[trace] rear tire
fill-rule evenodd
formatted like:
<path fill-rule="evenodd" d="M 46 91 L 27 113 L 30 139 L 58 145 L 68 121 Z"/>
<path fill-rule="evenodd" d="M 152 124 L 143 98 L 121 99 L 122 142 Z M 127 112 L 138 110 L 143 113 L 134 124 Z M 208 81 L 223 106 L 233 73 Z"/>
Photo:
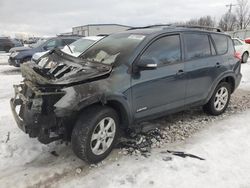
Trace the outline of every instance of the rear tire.
<path fill-rule="evenodd" d="M 119 128 L 118 123 L 119 125 L 119 118 L 115 110 L 109 107 L 99 106 L 101 105 L 96 105 L 88 108 L 81 113 L 72 132 L 71 142 L 73 151 L 76 155 L 76 156 L 85 161 L 91 163 L 97 163 L 101 161 L 107 157 L 112 150 L 116 142 L 118 136 Z"/>
<path fill-rule="evenodd" d="M 242 63 L 246 63 L 248 59 L 249 55 L 248 52 L 244 52 L 242 56 Z"/>
<path fill-rule="evenodd" d="M 212 96 L 206 105 L 203 106 L 204 111 L 209 114 L 212 115 L 216 115 L 216 116 L 221 114 L 224 113 L 229 103 L 231 94 L 231 87 L 229 83 L 225 82 L 220 82 L 222 83 L 219 83 L 214 92 Z"/>

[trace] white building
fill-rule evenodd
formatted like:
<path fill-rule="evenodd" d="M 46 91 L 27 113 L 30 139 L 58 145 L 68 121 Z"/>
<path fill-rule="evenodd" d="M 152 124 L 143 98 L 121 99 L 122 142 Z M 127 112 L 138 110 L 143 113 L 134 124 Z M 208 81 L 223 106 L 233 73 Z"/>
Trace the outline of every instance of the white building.
<path fill-rule="evenodd" d="M 87 25 L 75 27 L 72 28 L 72 33 L 76 35 L 89 36 L 91 36 L 103 34 L 109 34 L 124 31 L 130 28 L 130 26 L 128 26 L 117 24 L 90 24 L 88 25 Z"/>

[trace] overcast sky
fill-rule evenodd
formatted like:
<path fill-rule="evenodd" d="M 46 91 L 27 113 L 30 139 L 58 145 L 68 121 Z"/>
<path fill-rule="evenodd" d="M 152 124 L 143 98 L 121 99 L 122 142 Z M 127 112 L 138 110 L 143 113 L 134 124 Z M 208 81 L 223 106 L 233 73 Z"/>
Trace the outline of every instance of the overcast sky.
<path fill-rule="evenodd" d="M 26 32 L 40 36 L 47 35 L 49 36 L 64 32 L 70 32 L 72 27 L 81 25 L 97 23 L 115 23 L 134 26 L 140 25 L 138 26 L 153 24 L 166 23 L 178 21 L 185 21 L 191 18 L 195 18 L 208 15 L 219 19 L 221 15 L 227 11 L 227 7 L 225 5 L 235 1 L 223 0 L 151 0 L 0 0 L 0 34 L 12 34 L 20 32 Z"/>

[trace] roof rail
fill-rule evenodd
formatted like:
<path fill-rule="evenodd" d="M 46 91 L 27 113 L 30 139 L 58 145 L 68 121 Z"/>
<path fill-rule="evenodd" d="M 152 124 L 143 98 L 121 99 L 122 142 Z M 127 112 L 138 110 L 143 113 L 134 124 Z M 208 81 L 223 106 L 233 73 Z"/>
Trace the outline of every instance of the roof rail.
<path fill-rule="evenodd" d="M 151 25 L 139 27 L 132 27 L 126 30 L 129 30 L 142 29 L 152 28 L 157 27 L 165 27 L 163 26 L 168 27 L 172 25 L 173 24 L 154 24 L 156 25 Z"/>
<path fill-rule="evenodd" d="M 219 32 L 223 32 L 224 31 L 220 28 L 207 26 L 193 25 L 184 25 L 186 24 L 182 25 L 176 24 L 178 25 L 174 25 L 172 26 L 179 27 L 184 27 L 188 28 L 201 29 L 211 31 Z"/>
<path fill-rule="evenodd" d="M 55 36 L 59 37 L 84 37 L 82 35 L 74 34 L 59 34 Z"/>
<path fill-rule="evenodd" d="M 219 32 L 223 32 L 224 31 L 220 28 L 206 26 L 194 25 L 177 24 L 176 24 L 158 24 L 154 25 L 150 25 L 141 27 L 133 27 L 128 29 L 128 30 L 141 29 L 153 28 L 158 27 L 181 27 L 188 28 L 201 29 L 211 31 Z"/>

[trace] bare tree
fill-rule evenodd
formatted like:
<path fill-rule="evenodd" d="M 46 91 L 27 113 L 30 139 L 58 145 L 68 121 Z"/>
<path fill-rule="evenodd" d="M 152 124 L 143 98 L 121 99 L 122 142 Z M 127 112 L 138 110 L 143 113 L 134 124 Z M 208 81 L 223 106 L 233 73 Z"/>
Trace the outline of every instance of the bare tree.
<path fill-rule="evenodd" d="M 235 29 L 237 25 L 237 22 L 236 15 L 229 12 L 225 13 L 227 14 L 222 15 L 222 16 L 219 22 L 219 27 L 225 31 L 231 31 Z"/>
<path fill-rule="evenodd" d="M 214 18 L 213 20 L 211 16 L 205 16 L 198 19 L 198 25 L 205 26 L 214 27 L 215 25 L 216 24 Z"/>
<path fill-rule="evenodd" d="M 214 27 L 216 24 L 215 19 L 212 19 L 212 17 L 208 15 L 209 16 L 205 16 L 198 18 L 200 19 L 191 19 L 185 23 L 188 25 L 198 25 L 203 26 Z"/>
<path fill-rule="evenodd" d="M 245 29 L 250 23 L 250 8 L 248 4 L 248 0 L 237 0 L 238 5 L 236 9 L 236 15 L 239 29 Z"/>

